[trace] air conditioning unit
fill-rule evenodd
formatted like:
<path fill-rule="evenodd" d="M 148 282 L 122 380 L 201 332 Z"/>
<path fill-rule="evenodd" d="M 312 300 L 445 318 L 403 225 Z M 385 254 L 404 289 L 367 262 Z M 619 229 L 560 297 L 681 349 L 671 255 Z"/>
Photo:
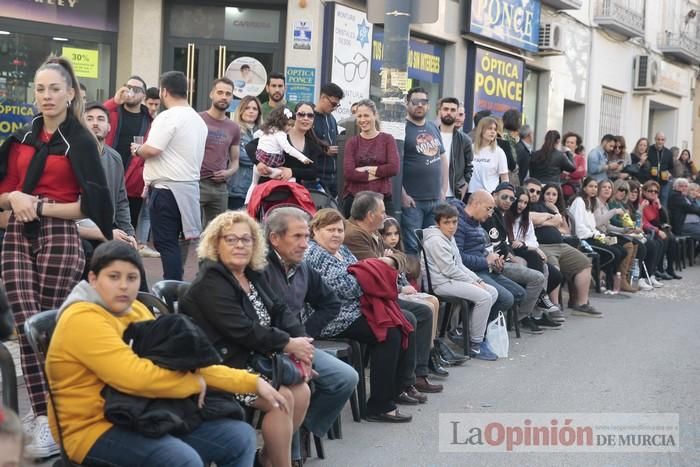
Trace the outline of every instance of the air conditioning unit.
<path fill-rule="evenodd" d="M 541 23 L 540 27 L 538 44 L 539 48 L 539 55 L 545 55 L 560 54 L 564 52 L 563 37 L 563 30 L 560 25 L 552 23 Z"/>
<path fill-rule="evenodd" d="M 634 58 L 634 81 L 633 88 L 636 91 L 651 92 L 658 90 L 659 66 L 659 62 L 651 55 L 639 55 Z"/>

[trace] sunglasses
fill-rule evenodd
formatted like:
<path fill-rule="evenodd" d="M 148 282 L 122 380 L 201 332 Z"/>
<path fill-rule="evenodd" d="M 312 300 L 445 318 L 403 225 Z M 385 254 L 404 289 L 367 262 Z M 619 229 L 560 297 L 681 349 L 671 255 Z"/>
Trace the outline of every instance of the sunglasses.
<path fill-rule="evenodd" d="M 410 101 L 410 103 L 414 106 L 424 106 L 428 105 L 429 101 L 428 99 L 422 99 L 412 98 Z"/>
<path fill-rule="evenodd" d="M 625 188 L 620 187 L 619 189 L 618 187 L 618 191 L 621 192 L 627 193 L 629 191 Z"/>
<path fill-rule="evenodd" d="M 531 194 L 535 194 L 537 195 L 541 194 L 541 190 L 533 189 L 535 188 L 530 188 L 529 191 Z"/>
<path fill-rule="evenodd" d="M 296 112 L 296 116 L 299 118 L 304 118 L 313 119 L 314 117 L 314 113 L 310 112 Z"/>
<path fill-rule="evenodd" d="M 658 194 L 660 192 L 657 190 L 645 190 L 645 192 L 650 193 L 654 193 Z"/>
<path fill-rule="evenodd" d="M 332 100 L 330 97 L 326 96 L 324 96 L 332 107 L 332 108 L 336 108 L 340 106 L 340 102 L 339 100 L 337 101 Z"/>
<path fill-rule="evenodd" d="M 511 203 L 515 201 L 516 199 L 515 197 L 508 195 L 504 194 L 499 196 L 502 201 L 510 201 Z"/>
<path fill-rule="evenodd" d="M 125 87 L 135 93 L 141 93 L 145 92 L 143 88 L 138 86 L 125 85 L 127 86 Z"/>

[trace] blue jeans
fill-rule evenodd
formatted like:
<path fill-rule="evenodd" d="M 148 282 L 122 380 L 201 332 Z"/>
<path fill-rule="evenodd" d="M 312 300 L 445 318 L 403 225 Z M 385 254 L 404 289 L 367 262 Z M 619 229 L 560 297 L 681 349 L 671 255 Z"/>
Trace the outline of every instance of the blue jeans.
<path fill-rule="evenodd" d="M 139 466 L 162 467 L 200 467 L 214 462 L 219 467 L 248 467 L 253 465 L 256 447 L 256 437 L 255 430 L 245 422 L 229 419 L 221 419 L 206 422 L 189 434 L 178 436 L 166 435 L 159 438 L 148 438 L 136 432 L 114 426 L 97 439 L 82 463 L 93 466 L 117 466 L 134 467 Z"/>
<path fill-rule="evenodd" d="M 494 319 L 499 311 L 507 312 L 515 303 L 521 303 L 524 299 L 526 295 L 526 291 L 523 287 L 511 280 L 501 274 L 494 274 L 487 271 L 477 272 L 477 275 L 488 284 L 496 288 L 498 293 L 498 298 L 492 306 L 489 320 Z"/>
<path fill-rule="evenodd" d="M 417 229 L 423 229 L 435 224 L 433 213 L 434 208 L 439 204 L 440 200 L 417 200 L 414 207 L 407 208 L 403 206 L 401 219 L 402 231 L 402 236 L 405 248 L 407 254 L 416 255 L 418 252 L 418 242 L 414 232 Z"/>
<path fill-rule="evenodd" d="M 136 231 L 135 233 L 137 242 L 140 244 L 147 244 L 149 236 L 151 227 L 150 210 L 150 201 L 151 195 L 149 190 L 149 192 L 144 200 L 137 220 Z"/>
<path fill-rule="evenodd" d="M 665 183 L 660 183 L 660 188 L 659 199 L 662 205 L 666 208 L 668 207 L 668 202 L 672 186 L 672 182 L 670 180 Z"/>
<path fill-rule="evenodd" d="M 304 427 L 317 436 L 322 437 L 327 433 L 349 399 L 359 380 L 358 374 L 353 367 L 323 351 L 316 349 L 314 353 L 313 368 L 319 375 L 313 379 L 315 389 L 312 395 L 307 413 L 303 423 Z M 292 459 L 300 459 L 298 432 L 293 438 L 292 449 Z"/>
<path fill-rule="evenodd" d="M 179 208 L 174 196 L 170 190 L 154 188 L 150 196 L 150 213 L 152 224 L 152 232 L 155 248 L 160 253 L 163 270 L 163 278 L 167 280 L 182 280 L 184 271 L 181 255 L 179 239 L 182 231 L 182 223 Z"/>

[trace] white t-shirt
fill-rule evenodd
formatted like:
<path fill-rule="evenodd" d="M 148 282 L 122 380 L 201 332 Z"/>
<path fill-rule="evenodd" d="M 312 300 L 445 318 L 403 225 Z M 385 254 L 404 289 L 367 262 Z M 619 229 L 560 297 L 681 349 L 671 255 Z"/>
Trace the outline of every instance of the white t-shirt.
<path fill-rule="evenodd" d="M 145 160 L 143 176 L 147 184 L 157 180 L 184 181 L 195 181 L 199 180 L 208 132 L 206 124 L 196 111 L 188 106 L 176 106 L 158 114 L 152 123 L 146 144 L 162 151 L 159 156 L 151 158 Z"/>
<path fill-rule="evenodd" d="M 474 151 L 473 166 L 473 174 L 468 189 L 469 193 L 473 193 L 482 188 L 491 194 L 498 185 L 500 181 L 500 175 L 504 174 L 508 175 L 508 169 L 506 156 L 502 149 L 497 146 L 493 149 L 489 146 L 485 146 L 479 152 Z"/>
<path fill-rule="evenodd" d="M 441 137 L 442 139 L 448 166 L 449 166 L 451 159 L 451 146 L 453 138 L 453 132 L 441 132 Z M 449 183 L 447 188 L 446 197 L 453 197 L 454 195 Z"/>

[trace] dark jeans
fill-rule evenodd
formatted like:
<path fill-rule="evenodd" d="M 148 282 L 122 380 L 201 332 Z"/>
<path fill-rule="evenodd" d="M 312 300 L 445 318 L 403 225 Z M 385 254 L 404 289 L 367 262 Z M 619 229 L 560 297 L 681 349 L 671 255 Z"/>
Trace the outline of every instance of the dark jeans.
<path fill-rule="evenodd" d="M 414 207 L 407 208 L 403 206 L 401 219 L 402 231 L 402 236 L 405 247 L 405 253 L 410 254 L 417 255 L 418 251 L 418 240 L 414 232 L 417 229 L 424 229 L 435 224 L 433 210 L 441 202 L 438 200 L 417 200 Z"/>
<path fill-rule="evenodd" d="M 129 208 L 131 220 L 131 225 L 135 228 L 137 227 L 138 223 L 139 216 L 144 199 L 140 197 L 128 197 Z"/>
<path fill-rule="evenodd" d="M 163 278 L 167 280 L 182 280 L 183 274 L 183 261 L 181 254 L 179 239 L 182 232 L 182 223 L 179 209 L 173 194 L 170 190 L 154 188 L 151 195 L 150 204 L 150 211 L 154 246 L 161 255 L 161 259 L 163 270 Z"/>
<path fill-rule="evenodd" d="M 414 327 L 416 344 L 415 358 L 414 362 L 415 374 L 416 377 L 428 376 L 429 372 L 428 365 L 433 338 L 432 327 L 432 310 L 429 306 L 416 302 L 402 300 L 398 300 L 398 304 L 406 317 Z M 405 381 L 405 386 L 411 385 L 415 383 L 412 377 Z"/>
<path fill-rule="evenodd" d="M 626 251 L 620 243 L 608 245 L 593 238 L 585 239 L 590 245 L 612 257 L 612 260 L 607 262 L 607 264 L 602 268 L 606 274 L 606 283 L 608 288 L 612 290 L 613 282 L 613 278 L 618 270 L 621 262 L 627 255 Z M 602 257 L 601 255 L 601 264 L 603 264 Z"/>
<path fill-rule="evenodd" d="M 135 467 L 139 466 L 156 467 L 163 466 L 199 467 L 215 462 L 218 467 L 247 467 L 253 465 L 256 443 L 255 430 L 245 422 L 231 419 L 222 419 L 205 422 L 192 432 L 181 436 L 166 435 L 159 438 L 149 438 L 136 432 L 114 426 L 98 438 L 83 461 L 84 465 L 112 467 L 116 466 Z"/>
<path fill-rule="evenodd" d="M 526 296 L 526 292 L 524 288 L 515 282 L 500 274 L 494 274 L 487 271 L 477 272 L 477 275 L 488 284 L 496 288 L 498 293 L 498 298 L 491 308 L 491 312 L 489 317 L 489 321 L 495 319 L 499 311 L 506 313 L 514 304 L 522 302 Z"/>
<path fill-rule="evenodd" d="M 387 332 L 386 341 L 379 343 L 363 315 L 362 316 L 357 319 L 344 331 L 338 336 L 352 339 L 368 345 L 370 356 L 370 394 L 367 404 L 367 410 L 369 414 L 381 414 L 392 411 L 396 408 L 394 400 L 403 389 L 402 387 L 405 380 L 412 377 L 414 369 L 410 355 L 415 353 L 415 332 L 410 333 L 408 347 L 405 351 L 401 348 L 402 334 L 398 327 L 391 328 Z"/>

